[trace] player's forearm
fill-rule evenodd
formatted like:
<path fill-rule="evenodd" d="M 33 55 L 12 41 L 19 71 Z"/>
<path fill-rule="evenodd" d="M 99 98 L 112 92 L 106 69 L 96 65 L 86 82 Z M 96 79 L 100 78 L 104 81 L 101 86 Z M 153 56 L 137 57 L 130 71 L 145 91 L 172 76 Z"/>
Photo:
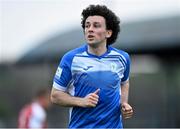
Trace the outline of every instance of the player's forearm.
<path fill-rule="evenodd" d="M 65 92 L 57 90 L 53 88 L 51 94 L 51 102 L 62 106 L 71 107 L 77 106 L 82 107 L 82 102 L 81 104 L 82 100 L 81 99 L 83 98 L 75 97 L 74 97 Z"/>
<path fill-rule="evenodd" d="M 128 103 L 129 87 L 129 82 L 127 82 L 121 85 L 121 103 Z"/>

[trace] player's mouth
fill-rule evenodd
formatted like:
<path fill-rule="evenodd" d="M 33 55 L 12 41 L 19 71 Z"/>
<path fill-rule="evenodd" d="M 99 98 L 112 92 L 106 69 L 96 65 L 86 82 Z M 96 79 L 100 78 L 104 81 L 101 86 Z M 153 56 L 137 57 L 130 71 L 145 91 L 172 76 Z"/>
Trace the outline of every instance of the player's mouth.
<path fill-rule="evenodd" d="M 95 36 L 91 35 L 88 35 L 87 38 L 90 39 L 94 39 Z"/>

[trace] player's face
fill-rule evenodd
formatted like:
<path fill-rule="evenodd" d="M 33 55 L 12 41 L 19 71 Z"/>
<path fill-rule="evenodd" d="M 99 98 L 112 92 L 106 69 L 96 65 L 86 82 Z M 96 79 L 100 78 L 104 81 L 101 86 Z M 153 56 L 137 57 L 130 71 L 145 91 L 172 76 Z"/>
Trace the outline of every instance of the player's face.
<path fill-rule="evenodd" d="M 111 36 L 108 34 L 110 34 L 108 30 L 106 30 L 106 23 L 104 17 L 100 16 L 90 16 L 86 19 L 85 24 L 85 31 L 84 29 L 85 34 L 85 38 L 88 44 L 91 45 L 96 45 L 100 43 L 106 43 L 107 37 Z"/>

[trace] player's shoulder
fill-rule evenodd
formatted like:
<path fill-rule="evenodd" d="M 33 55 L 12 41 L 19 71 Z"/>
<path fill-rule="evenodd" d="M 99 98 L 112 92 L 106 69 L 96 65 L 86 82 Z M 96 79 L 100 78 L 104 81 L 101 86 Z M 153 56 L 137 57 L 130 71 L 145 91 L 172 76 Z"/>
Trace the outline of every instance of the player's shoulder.
<path fill-rule="evenodd" d="M 84 45 L 86 44 L 82 45 L 79 47 L 71 50 L 66 53 L 65 56 L 73 56 L 79 53 L 81 53 L 85 51 L 86 49 L 86 45 Z"/>
<path fill-rule="evenodd" d="M 82 45 L 79 47 L 71 50 L 66 53 L 65 54 L 63 57 L 65 60 L 71 60 L 75 57 L 74 56 L 80 53 L 83 53 L 86 49 L 86 45 Z"/>
<path fill-rule="evenodd" d="M 119 56 L 117 55 L 122 56 L 126 59 L 129 59 L 130 58 L 128 53 L 126 51 L 115 48 L 110 46 L 111 52 L 113 55 L 116 55 Z"/>

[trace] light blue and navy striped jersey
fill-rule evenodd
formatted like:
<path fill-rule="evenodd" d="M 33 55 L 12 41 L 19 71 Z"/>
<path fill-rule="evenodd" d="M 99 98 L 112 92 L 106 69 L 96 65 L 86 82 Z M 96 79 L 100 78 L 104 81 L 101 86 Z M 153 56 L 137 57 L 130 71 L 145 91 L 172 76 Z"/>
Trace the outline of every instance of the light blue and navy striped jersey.
<path fill-rule="evenodd" d="M 129 55 L 125 52 L 121 50 L 116 49 L 110 46 L 108 46 L 107 52 L 100 56 L 93 55 L 87 52 L 87 44 L 70 51 L 64 55 L 58 67 L 54 78 L 53 87 L 56 89 L 67 92 L 73 96 L 84 97 L 100 88 L 99 96 L 99 100 L 97 106 L 90 108 L 74 107 L 70 109 L 70 115 L 69 128 L 122 128 L 122 123 L 120 107 L 121 90 L 120 86 L 124 83 L 129 79 L 130 64 L 130 60 Z"/>

